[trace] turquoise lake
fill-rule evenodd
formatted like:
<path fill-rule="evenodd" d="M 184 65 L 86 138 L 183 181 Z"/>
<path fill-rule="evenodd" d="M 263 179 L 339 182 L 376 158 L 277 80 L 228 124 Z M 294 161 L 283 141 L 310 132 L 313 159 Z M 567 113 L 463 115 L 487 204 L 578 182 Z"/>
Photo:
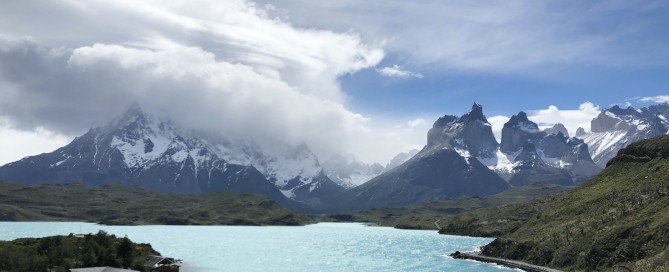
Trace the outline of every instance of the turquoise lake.
<path fill-rule="evenodd" d="M 136 242 L 149 243 L 163 255 L 185 260 L 181 271 L 187 272 L 204 271 L 473 271 L 517 271 L 489 264 L 453 259 L 447 255 L 455 251 L 470 251 L 488 243 L 493 239 L 439 235 L 436 231 L 402 230 L 384 227 L 369 227 L 362 224 L 348 223 L 323 223 L 299 227 L 254 227 L 232 226 L 103 226 L 89 223 L 37 222 L 0 222 L 0 240 L 11 240 L 23 237 L 40 237 L 56 235 L 67 235 L 71 233 L 96 233 L 99 229 L 118 236 L 126 236 Z"/>

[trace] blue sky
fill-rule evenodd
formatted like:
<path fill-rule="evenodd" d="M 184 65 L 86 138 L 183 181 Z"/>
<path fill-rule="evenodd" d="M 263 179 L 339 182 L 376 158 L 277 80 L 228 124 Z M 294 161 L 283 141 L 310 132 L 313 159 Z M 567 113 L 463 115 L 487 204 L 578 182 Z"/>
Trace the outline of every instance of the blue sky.
<path fill-rule="evenodd" d="M 411 43 L 407 46 L 390 41 L 386 56 L 379 66 L 399 65 L 404 69 L 423 76 L 419 78 L 414 77 L 387 79 L 371 69 L 342 77 L 342 87 L 351 98 L 351 106 L 360 112 L 371 111 L 383 114 L 409 115 L 418 112 L 459 114 L 468 108 L 472 101 L 480 101 L 491 115 L 509 115 L 521 110 L 543 109 L 551 105 L 566 109 L 575 109 L 583 102 L 590 101 L 603 107 L 630 102 L 636 106 L 644 106 L 634 98 L 666 94 L 669 89 L 669 28 L 669 8 L 666 1 L 548 1 L 537 3 L 522 1 L 508 1 L 502 4 L 485 1 L 472 1 L 468 4 L 439 1 L 425 1 L 413 5 L 390 0 L 385 9 L 397 11 L 401 8 L 411 9 L 381 18 L 370 16 L 381 23 L 393 22 L 404 18 L 402 26 L 391 26 L 385 33 L 392 37 L 394 29 Z M 362 32 L 376 34 L 380 30 L 369 30 L 356 11 L 364 8 L 341 5 L 340 12 Z M 464 59 L 441 57 L 425 60 L 421 54 L 436 55 L 449 48 L 454 51 L 453 55 L 462 54 Z M 436 19 L 440 14 L 459 13 L 466 14 L 461 17 Z M 470 63 L 466 57 L 485 59 L 479 63 Z M 412 20 L 422 16 L 430 17 L 425 22 Z M 455 42 L 448 41 L 450 35 L 457 37 Z M 295 9 L 313 9 L 308 6 Z M 480 16 L 488 19 L 471 19 Z M 447 13 L 439 8 L 452 10 Z M 447 24 L 458 24 L 454 28 Z"/>
<path fill-rule="evenodd" d="M 426 75 L 422 78 L 398 79 L 387 79 L 373 71 L 366 71 L 342 77 L 342 87 L 350 97 L 351 107 L 358 111 L 373 114 L 386 114 L 398 117 L 409 116 L 419 113 L 424 115 L 445 114 L 460 114 L 468 110 L 474 100 L 483 104 L 487 115 L 512 115 L 521 110 L 535 110 L 554 105 L 562 109 L 576 109 L 582 102 L 590 101 L 602 107 L 608 107 L 614 104 L 624 105 L 628 102 L 637 107 L 650 105 L 639 101 L 638 97 L 648 97 L 666 94 L 669 87 L 669 73 L 666 68 L 621 68 L 604 71 L 587 71 L 569 78 L 559 79 L 521 78 L 521 76 L 479 75 L 456 75 L 452 76 L 435 74 Z M 583 74 L 587 74 L 588 78 L 583 78 Z"/>
<path fill-rule="evenodd" d="M 72 0 L 0 2 L 0 151 L 0 164 L 55 149 L 94 126 L 105 125 L 136 100 L 147 110 L 195 128 L 215 130 L 231 137 L 254 138 L 271 146 L 306 142 L 323 161 L 335 153 L 350 153 L 367 162 L 387 162 L 394 154 L 424 145 L 426 132 L 436 118 L 445 114 L 462 115 L 475 102 L 481 103 L 497 134 L 507 118 L 521 110 L 528 111 L 531 119 L 544 125 L 564 123 L 571 132 L 581 125 L 588 129 L 589 121 L 602 109 L 615 104 L 642 106 L 669 100 L 669 2 L 632 0 L 586 1 L 450 1 L 436 0 L 414 1 L 388 0 L 384 1 L 238 0 L 198 0 L 193 2 Z"/>

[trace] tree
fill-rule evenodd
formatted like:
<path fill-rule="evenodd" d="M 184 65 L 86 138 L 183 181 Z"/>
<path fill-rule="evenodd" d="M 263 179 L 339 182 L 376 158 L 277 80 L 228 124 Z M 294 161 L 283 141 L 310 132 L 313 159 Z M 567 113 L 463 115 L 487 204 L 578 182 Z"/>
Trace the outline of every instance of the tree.
<path fill-rule="evenodd" d="M 93 249 L 92 248 L 88 248 L 82 255 L 82 259 L 81 262 L 85 267 L 92 266 L 96 266 L 98 262 L 98 259 Z"/>
<path fill-rule="evenodd" d="M 134 250 L 132 241 L 125 236 L 122 240 L 117 249 L 117 255 L 122 258 L 124 267 L 131 267 L 132 263 Z"/>

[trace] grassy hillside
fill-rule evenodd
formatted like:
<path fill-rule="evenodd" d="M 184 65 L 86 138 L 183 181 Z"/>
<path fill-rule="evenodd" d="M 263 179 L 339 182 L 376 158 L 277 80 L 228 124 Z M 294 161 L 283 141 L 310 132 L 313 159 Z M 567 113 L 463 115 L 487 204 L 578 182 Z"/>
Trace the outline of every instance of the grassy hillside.
<path fill-rule="evenodd" d="M 666 271 L 669 258 L 666 251 L 669 245 L 669 135 L 654 139 L 638 142 L 623 150 L 619 154 L 602 173 L 576 189 L 561 194 L 548 201 L 529 204 L 483 209 L 463 214 L 457 217 L 441 233 L 503 235 L 484 248 L 483 254 L 526 261 L 536 264 L 582 271 L 603 270 L 610 271 L 613 264 L 630 264 L 637 271 Z"/>
<path fill-rule="evenodd" d="M 552 184 L 535 183 L 520 187 L 515 187 L 501 193 L 483 198 L 475 197 L 439 201 L 403 207 L 376 209 L 351 213 L 331 215 L 330 218 L 335 220 L 357 222 L 366 222 L 384 226 L 390 226 L 398 228 L 411 229 L 437 229 L 436 221 L 439 226 L 443 226 L 454 217 L 464 212 L 481 208 L 520 203 L 524 203 L 539 199 L 545 199 L 567 189 L 567 188 Z"/>
<path fill-rule="evenodd" d="M 535 216 L 543 207 L 548 200 L 533 200 L 528 202 L 488 207 L 464 212 L 452 218 L 443 224 L 439 233 L 444 234 L 481 237 L 499 237 L 513 232 L 518 229 L 520 225 L 526 222 L 530 217 Z"/>
<path fill-rule="evenodd" d="M 199 195 L 178 195 L 148 192 L 139 189 L 117 186 L 88 187 L 76 184 L 64 185 L 48 185 L 30 186 L 10 184 L 0 182 L 0 221 L 84 221 L 115 225 L 158 224 L 193 225 L 302 225 L 313 221 L 312 217 L 295 213 L 282 207 L 275 202 L 261 196 L 253 194 L 223 193 L 214 193 Z"/>
<path fill-rule="evenodd" d="M 151 255 L 161 255 L 148 244 L 135 244 L 127 238 L 119 238 L 101 231 L 96 234 L 88 234 L 83 237 L 67 236 L 55 236 L 40 238 L 23 238 L 12 241 L 0 241 L 0 271 L 24 272 L 38 272 L 42 271 L 67 272 L 70 268 L 107 266 L 114 267 L 125 267 L 140 271 L 146 271 L 143 265 L 147 257 Z"/>

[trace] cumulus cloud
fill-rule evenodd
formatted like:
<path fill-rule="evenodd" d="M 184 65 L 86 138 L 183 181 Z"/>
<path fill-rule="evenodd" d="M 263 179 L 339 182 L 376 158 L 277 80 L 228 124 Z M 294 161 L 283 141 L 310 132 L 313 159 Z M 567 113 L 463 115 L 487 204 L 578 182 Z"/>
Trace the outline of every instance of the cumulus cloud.
<path fill-rule="evenodd" d="M 665 103 L 669 102 L 669 95 L 657 95 L 659 96 L 647 97 L 642 97 L 638 99 L 638 101 L 646 103 L 652 102 L 657 103 Z"/>
<path fill-rule="evenodd" d="M 404 70 L 401 66 L 397 65 L 391 65 L 393 66 L 388 66 L 376 69 L 377 72 L 382 75 L 387 77 L 410 78 L 423 78 L 423 75 L 419 73 L 412 72 L 407 70 Z"/>
<path fill-rule="evenodd" d="M 31 131 L 40 128 L 37 134 L 55 133 L 68 139 L 81 133 L 90 127 L 106 124 L 136 100 L 146 109 L 170 117 L 179 123 L 196 128 L 213 129 L 238 137 L 255 137 L 262 142 L 307 142 L 318 155 L 336 152 L 351 153 L 366 161 L 383 161 L 395 154 L 378 154 L 401 152 L 403 147 L 394 148 L 389 142 L 397 139 L 397 135 L 387 135 L 394 127 L 375 124 L 370 118 L 348 110 L 344 105 L 345 95 L 339 87 L 338 77 L 375 66 L 385 54 L 378 46 L 365 44 L 356 33 L 299 28 L 279 19 L 269 17 L 264 9 L 246 1 L 203 1 L 197 2 L 146 2 L 124 1 L 50 2 L 45 5 L 29 2 L 17 10 L 14 5 L 5 3 L 2 24 L 22 22 L 27 18 L 40 18 L 34 15 L 58 16 L 59 28 L 44 30 L 43 25 L 30 22 L 16 27 L 4 27 L 0 40 L 0 86 L 3 98 L 0 102 L 0 113 L 11 130 Z M 50 8 L 60 11 L 58 15 L 43 12 Z M 88 28 L 77 27 L 90 23 Z M 20 38 L 29 34 L 33 38 Z"/>
<path fill-rule="evenodd" d="M 531 121 L 535 122 L 542 128 L 550 127 L 555 124 L 560 123 L 564 125 L 571 135 L 575 135 L 576 130 L 580 127 L 584 128 L 586 131 L 590 131 L 590 123 L 600 112 L 600 108 L 592 103 L 590 102 L 584 102 L 575 110 L 561 110 L 552 105 L 545 109 L 528 111 L 528 117 Z"/>

